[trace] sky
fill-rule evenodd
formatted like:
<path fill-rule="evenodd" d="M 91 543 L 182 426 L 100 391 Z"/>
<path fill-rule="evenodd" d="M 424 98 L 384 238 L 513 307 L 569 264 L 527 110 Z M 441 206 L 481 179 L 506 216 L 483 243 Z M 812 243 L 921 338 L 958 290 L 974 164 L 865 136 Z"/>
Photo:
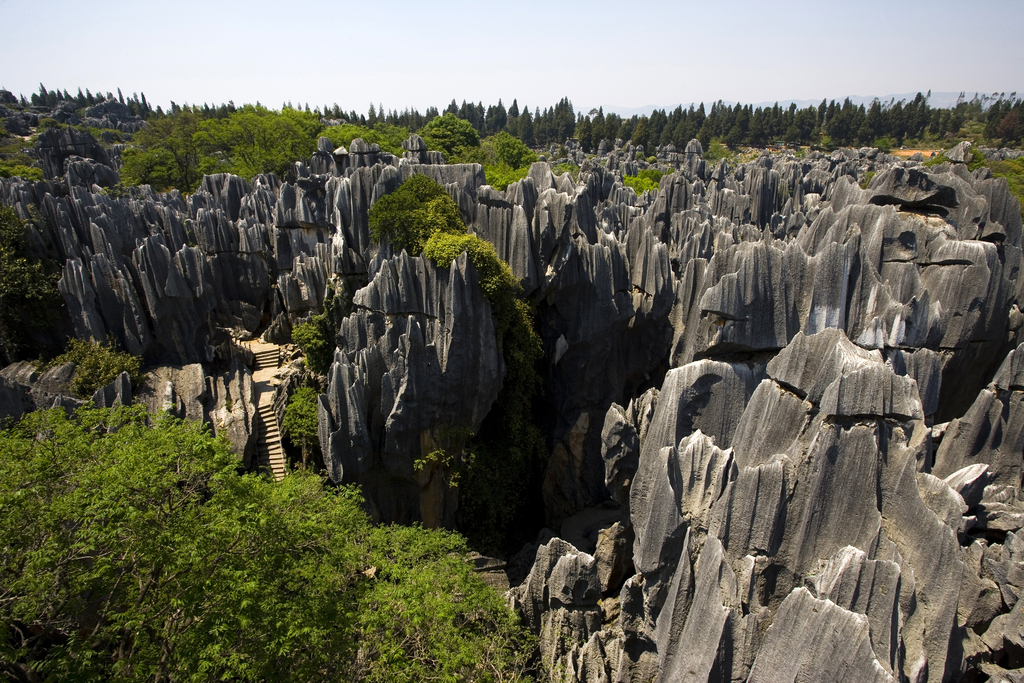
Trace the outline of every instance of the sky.
<path fill-rule="evenodd" d="M 920 91 L 1024 92 L 1024 0 L 859 0 L 855 2 L 659 0 L 638 3 L 601 0 L 491 2 L 394 0 L 349 2 L 185 0 L 170 2 L 95 0 L 91 2 L 48 0 L 44 6 L 22 0 L 0 0 L 0 87 L 28 96 L 42 84 L 51 89 L 144 92 L 151 103 L 241 103 L 333 105 L 365 114 L 372 102 L 391 109 L 444 107 L 452 100 L 548 107 L 567 96 L 580 112 L 599 106 L 616 111 L 721 100 L 750 103 L 895 94 Z"/>

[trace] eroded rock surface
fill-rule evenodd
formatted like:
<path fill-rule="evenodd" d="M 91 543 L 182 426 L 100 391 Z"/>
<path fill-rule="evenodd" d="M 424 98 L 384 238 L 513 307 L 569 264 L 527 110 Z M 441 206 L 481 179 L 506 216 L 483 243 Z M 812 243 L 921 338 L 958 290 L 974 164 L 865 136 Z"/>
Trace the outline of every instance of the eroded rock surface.
<path fill-rule="evenodd" d="M 932 168 L 867 149 L 795 157 L 768 153 L 749 163 L 706 162 L 700 143 L 655 150 L 656 165 L 639 148 L 619 143 L 588 159 L 572 144 L 567 153 L 582 166 L 576 179 L 540 161 L 503 192 L 489 187 L 479 165 L 450 165 L 413 135 L 399 159 L 360 139 L 338 150 L 322 139 L 314 156 L 296 163 L 285 181 L 273 176 L 207 176 L 192 196 L 133 188 L 121 197 L 99 191 L 116 177 L 116 159 L 87 136 L 51 133 L 38 151 L 49 181 L 0 180 L 0 199 L 32 223 L 28 241 L 63 267 L 60 289 L 76 336 L 114 341 L 161 367 L 141 389 L 116 382 L 92 399 L 105 405 L 133 399 L 210 422 L 251 459 L 252 382 L 231 339 L 288 340 L 293 326 L 320 312 L 327 289 L 351 293 L 351 306 L 336 320 L 337 351 L 319 404 L 324 467 L 335 482 L 361 485 L 376 519 L 450 526 L 460 503 L 446 464 L 422 459 L 437 448 L 457 453 L 487 416 L 504 386 L 505 371 L 493 316 L 472 263 L 462 256 L 446 268 L 369 240 L 369 207 L 415 172 L 436 179 L 455 200 L 470 231 L 493 244 L 535 307 L 543 351 L 549 458 L 539 476 L 546 523 L 561 536 L 539 544 L 529 576 L 508 595 L 540 639 L 541 665 L 563 681 L 978 680 L 985 675 L 1018 677 L 1024 654 L 1018 599 L 1024 589 L 1024 411 L 1021 214 L 1005 180 L 969 172 L 966 146 Z M 15 364 L 0 372 L 0 417 L 65 400 L 69 368 L 46 371 Z M 637 196 L 622 177 L 650 164 L 668 172 L 658 190 Z M 108 106 L 89 115 L 116 118 L 124 113 Z"/>

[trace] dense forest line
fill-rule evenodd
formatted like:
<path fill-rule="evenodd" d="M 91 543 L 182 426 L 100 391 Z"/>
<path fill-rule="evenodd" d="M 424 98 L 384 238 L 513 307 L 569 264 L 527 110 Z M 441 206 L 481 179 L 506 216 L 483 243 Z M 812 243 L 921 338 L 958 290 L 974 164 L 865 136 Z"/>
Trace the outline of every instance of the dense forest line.
<path fill-rule="evenodd" d="M 131 142 L 121 153 L 121 178 L 126 186 L 147 184 L 158 190 L 194 191 L 203 175 L 225 171 L 248 178 L 269 172 L 285 178 L 293 160 L 312 157 L 322 136 L 339 148 L 358 138 L 396 156 L 403 155 L 402 143 L 414 132 L 422 136 L 431 150 L 441 151 L 449 163 L 482 163 L 489 183 L 500 190 L 525 176 L 539 152 L 548 152 L 569 171 L 576 167 L 563 144 L 574 139 L 583 153 L 592 154 L 619 141 L 653 152 L 655 147 L 682 149 L 691 138 L 700 140 L 710 159 L 749 147 L 796 145 L 827 150 L 850 145 L 871 146 L 886 151 L 901 144 L 947 146 L 962 138 L 999 146 L 1017 144 L 1024 133 L 1022 102 L 1015 93 L 963 98 L 952 108 L 931 108 L 927 95 L 919 94 L 911 101 L 872 102 L 869 106 L 823 100 L 816 106 L 763 107 L 719 102 L 626 118 L 600 109 L 577 113 L 568 97 L 545 109 L 521 107 L 515 99 L 507 110 L 501 100 L 495 105 L 451 101 L 446 108 L 391 110 L 371 103 L 367 116 L 337 106 L 284 105 L 277 111 L 260 104 L 180 105 L 173 101 L 168 109 L 153 107 L 144 94 L 102 93 L 49 90 L 41 84 L 38 93 L 17 98 L 4 91 L 6 106 L 0 105 L 0 125 L 20 135 L 0 139 L 0 177 L 42 178 L 37 161 L 24 148 L 24 135 L 66 125 L 87 130 L 107 146 Z"/>
<path fill-rule="evenodd" d="M 1011 145 L 1024 138 L 1024 116 L 1021 111 L 1022 101 L 1015 93 L 966 97 L 963 93 L 953 108 L 931 107 L 927 95 L 920 93 L 911 101 L 873 101 L 868 105 L 823 99 L 817 106 L 759 107 L 721 102 L 654 110 L 651 115 L 624 117 L 598 108 L 585 113 L 576 111 L 567 97 L 550 107 L 531 109 L 515 100 L 507 109 L 501 99 L 493 105 L 452 100 L 446 108 L 386 110 L 383 105 L 370 105 L 367 115 L 341 109 L 338 104 L 318 106 L 283 104 L 282 109 L 308 112 L 327 125 L 351 124 L 371 129 L 400 129 L 389 137 L 400 140 L 428 125 L 439 116 L 449 115 L 469 123 L 481 137 L 505 131 L 532 147 L 542 147 L 576 138 L 587 153 L 595 151 L 603 139 L 610 143 L 618 139 L 648 148 L 672 144 L 679 148 L 695 137 L 707 148 L 714 139 L 732 148 L 778 144 L 819 146 L 823 148 L 857 145 L 885 148 L 909 141 L 957 139 L 967 124 L 980 124 L 978 132 L 988 141 Z M 149 104 L 144 93 L 125 97 L 122 92 L 101 94 L 48 90 L 41 83 L 39 92 L 17 100 L 20 107 L 55 107 L 66 103 L 80 109 L 115 99 L 133 115 L 148 120 L 179 117 L 186 111 L 202 120 L 226 119 L 242 109 L 231 102 L 218 105 L 179 105 L 173 101 L 167 111 Z"/>

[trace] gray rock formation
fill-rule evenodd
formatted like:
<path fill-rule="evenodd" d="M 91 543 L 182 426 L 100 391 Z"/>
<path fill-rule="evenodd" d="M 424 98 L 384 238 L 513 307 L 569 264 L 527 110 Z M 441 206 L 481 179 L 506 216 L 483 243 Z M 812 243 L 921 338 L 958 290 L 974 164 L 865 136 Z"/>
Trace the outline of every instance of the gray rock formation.
<path fill-rule="evenodd" d="M 973 150 L 960 145 L 933 168 L 866 149 L 796 157 L 780 152 L 735 165 L 705 161 L 700 143 L 656 150 L 656 164 L 621 142 L 588 160 L 571 144 L 567 153 L 582 166 L 576 180 L 541 161 L 503 192 L 490 187 L 479 164 L 448 165 L 413 134 L 399 159 L 360 139 L 336 150 L 322 138 L 312 158 L 297 161 L 286 178 L 208 176 L 191 196 L 135 188 L 116 198 L 98 190 L 115 182 L 118 153 L 73 130 L 41 135 L 37 152 L 48 181 L 0 180 L 0 200 L 31 222 L 29 245 L 63 267 L 60 287 L 76 337 L 107 338 L 161 367 L 142 388 L 115 382 L 93 399 L 104 406 L 131 399 L 210 423 L 251 460 L 252 382 L 231 339 L 260 337 L 286 342 L 293 326 L 320 312 L 327 287 L 349 286 L 353 304 L 336 326 L 337 350 L 319 406 L 324 465 L 334 482 L 359 483 L 377 520 L 452 525 L 460 502 L 450 480 L 467 439 L 480 428 L 503 388 L 505 371 L 492 313 L 472 264 L 463 255 L 448 268 L 371 243 L 367 217 L 372 204 L 417 173 L 445 186 L 469 228 L 507 261 L 533 307 L 542 344 L 548 459 L 534 475 L 554 539 L 543 538 L 528 578 L 508 594 L 540 639 L 541 664 L 562 681 L 791 680 L 979 680 L 983 675 L 1018 676 L 1024 660 L 1018 600 L 1024 587 L 1024 411 L 1021 214 L 1005 180 L 967 169 Z M 46 371 L 16 364 L 0 372 L 0 417 L 65 400 L 69 368 Z M 656 190 L 637 197 L 622 176 L 651 165 L 668 172 Z M 131 126 L 117 106 L 104 106 L 85 115 Z M 982 150 L 992 158 L 1015 158 L 1008 150 Z"/>
<path fill-rule="evenodd" d="M 496 343 L 491 308 L 477 282 L 477 271 L 464 253 L 445 271 L 426 259 L 408 256 L 404 251 L 395 258 L 374 263 L 379 267 L 369 285 L 356 293 L 353 303 L 355 310 L 343 323 L 326 394 L 320 398 L 320 441 L 326 467 L 335 481 L 361 481 L 365 494 L 384 519 L 409 522 L 415 520 L 430 525 L 451 524 L 457 505 L 457 490 L 447 486 L 451 473 L 445 464 L 433 461 L 417 471 L 413 463 L 438 448 L 458 454 L 470 434 L 476 432 L 496 398 L 504 375 L 504 364 Z"/>

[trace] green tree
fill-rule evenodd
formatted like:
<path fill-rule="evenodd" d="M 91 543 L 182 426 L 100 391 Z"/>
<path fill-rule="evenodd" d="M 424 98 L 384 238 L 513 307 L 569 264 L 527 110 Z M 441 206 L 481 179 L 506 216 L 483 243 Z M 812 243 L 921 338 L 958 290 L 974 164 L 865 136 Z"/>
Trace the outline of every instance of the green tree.
<path fill-rule="evenodd" d="M 202 176 L 200 169 L 202 158 L 201 150 L 195 138 L 201 123 L 200 117 L 190 110 L 182 109 L 176 114 L 160 118 L 153 118 L 134 137 L 134 146 L 128 147 L 123 154 L 123 163 L 120 173 L 123 182 L 128 185 L 148 184 L 158 191 L 164 191 L 174 188 L 188 194 L 197 188 Z"/>
<path fill-rule="evenodd" d="M 54 265 L 36 258 L 30 253 L 26 237 L 27 227 L 11 208 L 0 206 L 0 358 L 11 360 L 24 358 L 34 350 L 38 353 L 42 349 L 34 348 L 33 331 L 52 329 L 63 301 L 57 286 L 59 275 Z"/>
<path fill-rule="evenodd" d="M 460 525 L 479 547 L 508 551 L 516 541 L 516 521 L 530 505 L 527 488 L 532 476 L 544 466 L 544 442 L 530 415 L 541 384 L 536 367 L 543 355 L 540 339 L 535 330 L 533 309 L 521 297 L 521 288 L 508 264 L 501 260 L 490 243 L 467 233 L 454 203 L 442 188 L 425 176 L 413 176 L 396 191 L 378 200 L 370 212 L 371 234 L 378 240 L 385 239 L 434 261 L 440 268 L 446 268 L 465 251 L 479 274 L 479 282 L 495 316 L 497 341 L 505 362 L 506 376 L 495 407 L 487 417 L 480 437 L 470 440 L 465 458 L 439 449 L 428 456 L 450 458 L 453 462 L 470 463 L 460 480 Z M 438 202 L 450 203 L 444 212 L 430 210 Z"/>
<path fill-rule="evenodd" d="M 481 146 L 479 136 L 472 124 L 450 113 L 446 113 L 431 120 L 420 132 L 429 149 L 443 152 L 448 159 L 463 155 L 467 150 Z"/>
<path fill-rule="evenodd" d="M 505 190 L 512 183 L 523 179 L 529 174 L 529 167 L 525 166 L 518 168 L 513 168 L 503 164 L 497 165 L 485 165 L 485 176 L 488 184 L 499 190 Z"/>
<path fill-rule="evenodd" d="M 506 132 L 502 131 L 495 135 L 492 142 L 495 153 L 495 162 L 516 169 L 531 165 L 539 157 L 521 141 Z"/>
<path fill-rule="evenodd" d="M 412 255 L 419 255 L 430 236 L 437 231 L 456 234 L 466 233 L 458 206 L 445 189 L 426 176 L 416 174 L 407 179 L 397 190 L 380 198 L 371 208 L 368 217 L 371 237 L 376 242 L 388 241 L 396 250 L 405 249 Z"/>
<path fill-rule="evenodd" d="M 334 147 L 349 146 L 354 139 L 360 138 L 369 144 L 378 144 L 381 150 L 401 157 L 403 153 L 402 143 L 410 136 L 410 132 L 407 128 L 382 122 L 378 122 L 373 128 L 352 124 L 346 124 L 325 128 L 321 134 L 330 139 Z"/>
<path fill-rule="evenodd" d="M 631 140 L 634 145 L 640 146 L 647 150 L 648 146 L 650 133 L 649 132 L 648 118 L 645 116 L 640 118 L 636 126 L 632 131 Z"/>
<path fill-rule="evenodd" d="M 292 331 L 292 339 L 300 348 L 304 354 L 307 367 L 312 373 L 322 376 L 327 374 L 333 361 L 333 356 L 335 347 L 334 336 L 329 317 L 325 312 L 311 317 L 309 321 L 296 325 Z"/>
<path fill-rule="evenodd" d="M 283 177 L 293 162 L 310 157 L 316 149 L 316 142 L 323 127 L 315 114 L 287 107 L 277 112 L 258 105 L 246 105 L 222 119 L 207 119 L 201 123 L 195 137 L 205 156 L 202 166 L 203 172 L 229 172 L 248 178 L 261 174 L 274 173 Z"/>
<path fill-rule="evenodd" d="M 486 139 L 481 147 L 486 151 L 484 168 L 488 184 L 500 190 L 504 190 L 511 183 L 524 178 L 528 175 L 530 165 L 538 159 L 537 155 L 520 140 L 504 131 Z"/>
<path fill-rule="evenodd" d="M 594 127 L 589 116 L 587 116 L 578 123 L 576 127 L 575 134 L 584 152 L 588 153 L 592 152 L 595 146 L 594 137 Z"/>
<path fill-rule="evenodd" d="M 289 398 L 282 427 L 284 433 L 293 443 L 301 448 L 303 468 L 308 467 L 310 450 L 319 446 L 318 433 L 318 395 L 315 389 L 311 387 L 301 387 Z"/>
<path fill-rule="evenodd" d="M 60 409 L 30 414 L 14 428 L 0 433 L 0 670 L 8 679 L 39 681 L 125 681 L 430 680 L 524 681 L 530 643 L 497 593 L 484 585 L 464 560 L 465 542 L 454 534 L 413 528 L 371 527 L 354 489 L 326 487 L 317 475 L 299 471 L 276 483 L 256 474 L 238 476 L 239 460 L 199 425 L 165 417 L 149 417 L 138 407 L 114 410 L 81 410 L 71 419 Z"/>

